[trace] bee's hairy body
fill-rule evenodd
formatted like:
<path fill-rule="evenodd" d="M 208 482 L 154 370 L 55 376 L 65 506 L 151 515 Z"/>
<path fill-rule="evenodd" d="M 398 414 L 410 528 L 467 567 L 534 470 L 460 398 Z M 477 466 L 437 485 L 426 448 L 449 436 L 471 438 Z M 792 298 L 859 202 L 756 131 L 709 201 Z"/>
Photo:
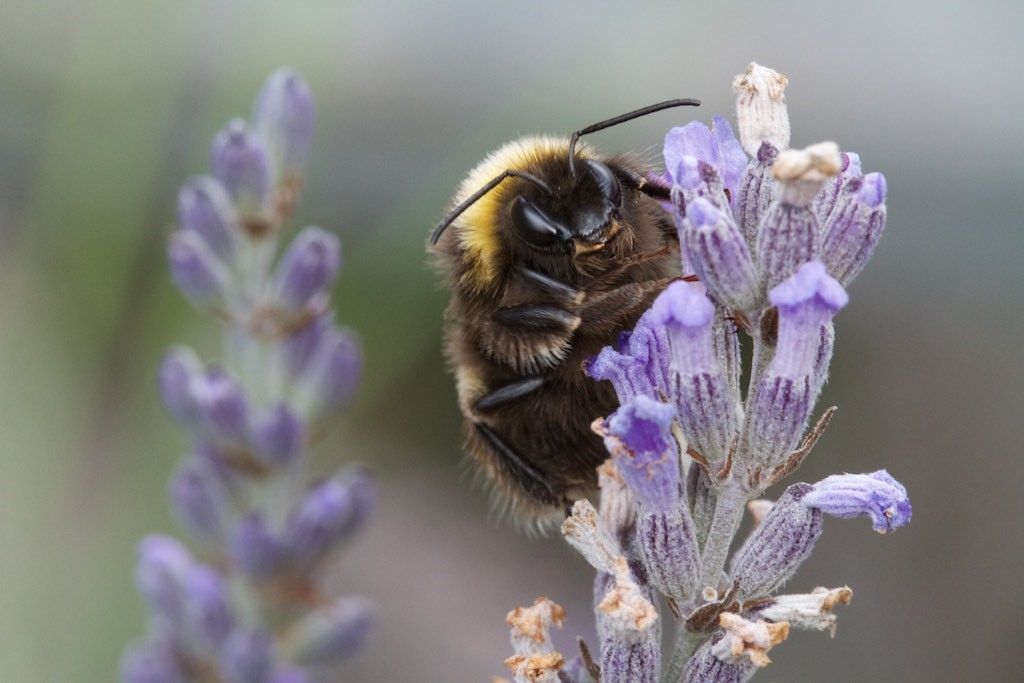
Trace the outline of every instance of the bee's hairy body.
<path fill-rule="evenodd" d="M 433 248 L 449 278 L 453 296 L 446 314 L 446 353 L 455 375 L 460 407 L 464 416 L 467 452 L 501 497 L 520 517 L 537 520 L 559 511 L 595 486 L 595 468 L 608 456 L 602 443 L 589 427 L 595 418 L 611 412 L 617 404 L 611 385 L 586 378 L 581 364 L 632 326 L 678 268 L 671 252 L 673 226 L 658 202 L 637 189 L 646 183 L 646 168 L 627 157 L 600 157 L 588 147 L 577 149 L 575 174 L 568 161 L 568 139 L 533 136 L 506 144 L 486 159 L 465 179 L 453 202 L 456 206 L 478 191 L 490 179 L 507 170 L 530 174 L 535 182 L 511 176 L 466 209 Z"/>

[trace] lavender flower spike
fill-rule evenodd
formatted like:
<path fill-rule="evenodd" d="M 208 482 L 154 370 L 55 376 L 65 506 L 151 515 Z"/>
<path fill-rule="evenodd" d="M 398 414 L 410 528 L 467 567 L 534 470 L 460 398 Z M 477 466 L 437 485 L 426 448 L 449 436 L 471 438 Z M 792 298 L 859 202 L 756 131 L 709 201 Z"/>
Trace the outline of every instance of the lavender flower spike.
<path fill-rule="evenodd" d="M 831 336 L 822 336 L 821 329 L 830 322 L 834 314 L 847 303 L 848 297 L 840 285 L 828 275 L 820 261 L 813 261 L 804 265 L 790 278 L 771 291 L 769 299 L 779 310 L 778 340 L 774 357 L 755 390 L 745 427 L 747 449 L 755 462 L 768 471 L 784 462 L 799 441 L 822 384 L 816 373 L 822 372 L 818 357 L 831 355 L 831 349 L 820 349 L 822 343 L 831 344 Z"/>
<path fill-rule="evenodd" d="M 804 505 L 841 518 L 851 518 L 864 515 L 871 517 L 874 530 L 880 533 L 887 533 L 910 522 L 912 515 L 912 507 L 905 487 L 883 469 L 867 474 L 842 474 L 829 476 L 815 484 L 802 501 Z"/>
<path fill-rule="evenodd" d="M 674 282 L 656 300 L 651 309 L 654 319 L 669 329 L 675 384 L 670 388 L 675 397 L 679 423 L 689 445 L 711 462 L 723 460 L 731 447 L 738 427 L 738 395 L 733 395 L 730 383 L 714 354 L 713 328 L 715 308 L 697 286 L 683 282 Z"/>
<path fill-rule="evenodd" d="M 728 308 L 740 311 L 753 311 L 758 295 L 756 270 L 749 249 L 730 212 L 720 210 L 703 197 L 698 197 L 688 204 L 681 234 L 686 261 L 694 270 L 716 300 Z"/>
<path fill-rule="evenodd" d="M 615 564 L 614 582 L 597 607 L 603 618 L 605 635 L 601 647 L 601 683 L 657 683 L 660 676 L 660 666 L 658 614 L 653 605 L 644 595 L 632 576 L 626 561 L 621 557 Z"/>
<path fill-rule="evenodd" d="M 324 579 L 326 567 L 366 519 L 374 498 L 370 480 L 362 473 L 342 474 L 309 487 L 301 478 L 308 469 L 308 432 L 321 429 L 355 388 L 361 363 L 355 339 L 332 321 L 329 288 L 340 266 L 338 238 L 318 228 L 306 228 L 281 257 L 279 241 L 301 188 L 301 166 L 309 149 L 313 118 L 312 101 L 304 80 L 281 70 L 266 83 L 255 109 L 255 127 L 236 119 L 217 135 L 211 153 L 212 177 L 200 176 L 188 182 L 179 195 L 180 229 L 170 237 L 169 256 L 172 279 L 191 302 L 212 313 L 223 327 L 223 357 L 220 366 L 205 365 L 192 350 L 179 346 L 166 355 L 159 372 L 159 391 L 167 410 L 188 434 L 189 454 L 173 474 L 169 488 L 171 506 L 184 532 L 213 560 L 209 565 L 196 560 L 181 542 L 167 536 L 151 535 L 140 544 L 136 582 L 150 612 L 148 634 L 125 650 L 119 673 L 126 683 L 186 683 L 199 680 L 232 683 L 300 683 L 333 677 L 327 668 L 358 649 L 369 627 L 372 612 L 364 599 L 338 595 Z"/>
<path fill-rule="evenodd" d="M 767 141 L 761 144 L 754 159 L 750 161 L 742 176 L 734 202 L 736 222 L 750 249 L 755 248 L 758 227 L 764 215 L 775 197 L 776 185 L 771 169 L 779 154 L 779 150 Z"/>
<path fill-rule="evenodd" d="M 870 258 L 884 230 L 886 221 L 886 181 L 881 173 L 870 173 L 862 178 L 848 183 L 825 227 L 823 247 L 823 259 L 830 273 L 846 287 L 862 271 Z"/>

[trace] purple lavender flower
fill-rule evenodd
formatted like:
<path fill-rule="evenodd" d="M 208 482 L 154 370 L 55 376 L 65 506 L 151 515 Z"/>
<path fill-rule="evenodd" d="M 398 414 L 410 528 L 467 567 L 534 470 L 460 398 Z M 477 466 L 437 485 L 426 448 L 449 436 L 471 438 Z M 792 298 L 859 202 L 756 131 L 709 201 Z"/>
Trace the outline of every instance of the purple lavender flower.
<path fill-rule="evenodd" d="M 784 641 L 791 628 L 834 631 L 836 606 L 848 603 L 853 593 L 847 586 L 779 596 L 778 592 L 813 551 L 826 513 L 841 517 L 869 516 L 876 531 L 889 531 L 910 521 L 911 509 L 905 488 L 883 470 L 869 474 L 831 476 L 813 485 L 792 483 L 775 503 L 758 497 L 798 469 L 827 427 L 834 409 L 827 409 L 809 431 L 808 424 L 828 372 L 835 339 L 834 315 L 848 303 L 845 285 L 862 270 L 876 243 L 885 219 L 885 180 L 879 173 L 862 174 L 859 158 L 830 142 L 789 150 L 790 129 L 784 94 L 786 77 L 753 63 L 736 81 L 738 128 L 745 156 L 720 118 L 710 130 L 698 122 L 672 130 L 666 139 L 665 162 L 673 185 L 670 209 L 679 229 L 684 272 L 696 272 L 701 283 L 672 282 L 632 330 L 587 363 L 591 378 L 611 381 L 621 402 L 617 411 L 595 424 L 612 458 L 600 468 L 601 514 L 587 500 L 577 500 L 562 527 L 563 536 L 595 567 L 595 614 L 601 651 L 601 680 L 626 681 L 659 680 L 705 682 L 744 681 L 770 661 L 767 652 Z M 564 658 L 548 649 L 529 658 L 520 651 L 514 670 L 522 681 L 529 662 L 544 680 L 588 680 L 577 664 L 563 670 Z M 663 653 L 655 633 L 657 593 L 667 600 L 679 625 L 671 653 Z M 748 506 L 756 526 L 730 560 L 730 549 Z M 751 339 L 746 388 L 741 386 L 739 331 Z"/>
<path fill-rule="evenodd" d="M 126 650 L 119 672 L 126 683 L 148 683 L 214 680 L 230 683 L 303 683 L 343 659 L 357 651 L 370 627 L 372 610 L 363 598 L 337 596 L 323 580 L 325 566 L 361 526 L 374 502 L 372 485 L 364 472 L 348 470 L 302 491 L 309 432 L 335 413 L 355 389 L 360 370 L 360 353 L 352 335 L 335 325 L 329 306 L 329 289 L 340 267 L 340 246 L 336 236 L 318 228 L 305 228 L 274 264 L 281 234 L 300 189 L 302 167 L 309 150 L 314 114 L 308 85 L 291 71 L 275 72 L 262 91 L 254 111 L 254 126 L 236 119 L 217 135 L 211 153 L 212 176 L 189 180 L 179 196 L 180 230 L 172 236 L 168 251 L 172 279 L 197 307 L 215 312 L 225 326 L 224 363 L 217 367 L 202 363 L 193 351 L 179 346 L 167 354 L 158 373 L 162 403 L 192 439 L 191 452 L 173 475 L 169 489 L 176 519 L 212 562 L 199 561 L 182 543 L 168 536 L 152 535 L 140 543 L 136 583 L 150 610 L 149 633 Z"/>
<path fill-rule="evenodd" d="M 905 487 L 883 469 L 867 474 L 843 474 L 829 476 L 815 484 L 803 498 L 803 504 L 810 508 L 817 509 L 836 517 L 849 518 L 865 515 L 870 517 L 875 531 L 886 533 L 910 522 L 912 515 L 912 508 Z"/>
<path fill-rule="evenodd" d="M 693 166 L 688 163 L 686 168 L 679 168 L 687 156 L 707 163 L 716 169 L 722 178 L 725 188 L 733 193 L 747 164 L 747 157 L 735 136 L 729 123 L 723 116 L 713 116 L 711 129 L 701 122 L 692 122 L 684 126 L 671 129 L 666 135 L 664 145 L 664 156 L 666 168 L 675 183 L 680 184 L 680 179 L 685 175 L 692 174 Z"/>

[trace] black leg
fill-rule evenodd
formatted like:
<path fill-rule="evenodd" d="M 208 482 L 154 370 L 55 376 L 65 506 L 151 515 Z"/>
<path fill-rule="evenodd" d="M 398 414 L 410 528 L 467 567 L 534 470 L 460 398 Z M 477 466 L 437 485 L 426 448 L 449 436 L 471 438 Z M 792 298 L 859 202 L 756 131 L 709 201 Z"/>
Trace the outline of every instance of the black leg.
<path fill-rule="evenodd" d="M 563 496 L 559 494 L 547 480 L 542 472 L 521 456 L 495 432 L 487 426 L 480 423 L 475 423 L 474 427 L 484 443 L 487 445 L 506 471 L 526 493 L 543 504 L 553 506 L 560 506 L 565 502 Z"/>
<path fill-rule="evenodd" d="M 557 333 L 564 334 L 571 333 L 579 324 L 580 318 L 561 308 L 553 306 L 526 304 L 500 308 L 492 314 L 492 319 L 502 325 L 528 332 Z"/>
<path fill-rule="evenodd" d="M 532 392 L 541 387 L 545 381 L 543 377 L 531 377 L 512 382 L 490 392 L 477 400 L 474 404 L 474 410 L 481 412 L 487 412 L 495 408 Z"/>

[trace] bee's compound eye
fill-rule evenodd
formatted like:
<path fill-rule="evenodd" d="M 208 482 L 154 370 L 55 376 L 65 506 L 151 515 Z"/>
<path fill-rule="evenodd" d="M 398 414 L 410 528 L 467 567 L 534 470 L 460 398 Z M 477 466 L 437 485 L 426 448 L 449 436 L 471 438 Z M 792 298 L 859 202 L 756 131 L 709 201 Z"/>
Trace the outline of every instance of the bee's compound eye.
<path fill-rule="evenodd" d="M 588 158 L 585 163 L 597 182 L 604 196 L 611 202 L 614 207 L 620 207 L 622 199 L 621 187 L 616 177 L 608 166 L 600 162 Z"/>
<path fill-rule="evenodd" d="M 568 230 L 551 219 L 525 196 L 519 195 L 511 204 L 509 208 L 509 215 L 514 228 L 523 239 L 530 244 L 540 247 L 548 247 L 562 241 L 567 241 L 572 236 Z"/>

